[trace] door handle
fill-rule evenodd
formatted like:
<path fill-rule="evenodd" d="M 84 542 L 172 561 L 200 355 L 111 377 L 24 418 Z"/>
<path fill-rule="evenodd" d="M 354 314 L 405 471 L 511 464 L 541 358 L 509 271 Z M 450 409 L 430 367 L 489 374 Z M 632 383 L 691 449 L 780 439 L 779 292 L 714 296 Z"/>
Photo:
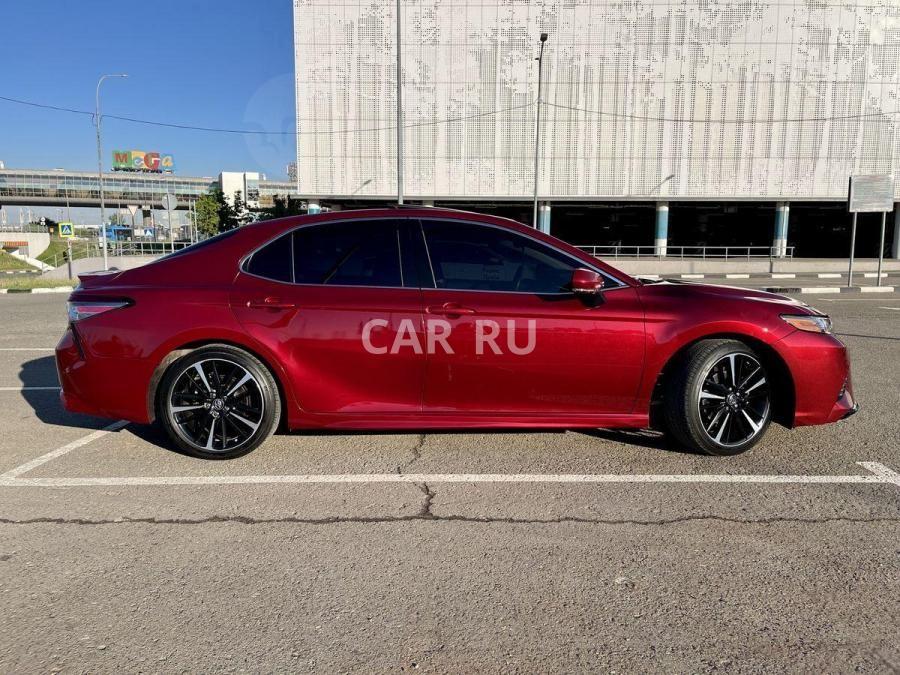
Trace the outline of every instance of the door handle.
<path fill-rule="evenodd" d="M 454 316 L 471 315 L 476 314 L 476 310 L 451 302 L 438 306 L 430 306 L 426 308 L 426 313 L 437 315 Z"/>
<path fill-rule="evenodd" d="M 247 308 L 264 309 L 275 309 L 284 310 L 297 308 L 294 303 L 283 301 L 279 297 L 270 296 L 263 299 L 252 299 L 247 302 Z"/>

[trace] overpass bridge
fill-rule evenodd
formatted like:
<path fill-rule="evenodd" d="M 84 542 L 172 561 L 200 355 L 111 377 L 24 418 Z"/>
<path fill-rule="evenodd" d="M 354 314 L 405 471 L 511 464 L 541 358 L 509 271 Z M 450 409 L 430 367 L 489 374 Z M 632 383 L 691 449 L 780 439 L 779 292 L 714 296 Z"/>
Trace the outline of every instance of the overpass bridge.
<path fill-rule="evenodd" d="M 98 173 L 54 170 L 0 169 L 0 206 L 38 206 L 87 207 L 100 208 Z M 115 172 L 103 174 L 104 193 L 107 209 L 135 205 L 145 210 L 163 208 L 162 199 L 167 193 L 175 196 L 181 209 L 186 209 L 198 199 L 215 187 L 221 188 L 224 174 L 217 177 L 190 177 L 165 174 Z M 296 186 L 290 182 L 259 179 L 257 199 L 253 200 L 253 194 L 244 194 L 244 200 L 257 202 L 262 208 L 271 207 L 275 196 L 297 195 Z"/>

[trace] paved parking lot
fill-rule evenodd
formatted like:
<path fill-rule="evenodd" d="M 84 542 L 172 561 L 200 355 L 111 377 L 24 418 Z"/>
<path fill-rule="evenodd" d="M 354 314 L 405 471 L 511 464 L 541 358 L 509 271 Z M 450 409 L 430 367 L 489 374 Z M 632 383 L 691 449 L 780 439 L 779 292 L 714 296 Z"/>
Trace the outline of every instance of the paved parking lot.
<path fill-rule="evenodd" d="M 0 671 L 336 670 L 545 671 L 898 671 L 900 655 L 900 294 L 874 297 L 804 298 L 834 316 L 837 331 L 850 347 L 860 414 L 838 425 L 789 431 L 774 426 L 761 446 L 737 458 L 711 458 L 681 452 L 653 434 L 620 432 L 327 434 L 281 434 L 245 459 L 204 463 L 173 452 L 152 427 L 107 428 L 111 421 L 69 415 L 58 404 L 52 348 L 64 328 L 64 296 L 2 296 L 0 346 L 0 599 Z"/>

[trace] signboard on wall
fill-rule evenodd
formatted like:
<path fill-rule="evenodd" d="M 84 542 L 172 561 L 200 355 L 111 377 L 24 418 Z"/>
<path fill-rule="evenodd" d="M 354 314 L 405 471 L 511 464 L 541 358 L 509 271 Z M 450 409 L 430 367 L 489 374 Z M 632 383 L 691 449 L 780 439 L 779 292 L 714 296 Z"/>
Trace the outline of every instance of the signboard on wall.
<path fill-rule="evenodd" d="M 170 153 L 163 153 L 154 151 L 130 150 L 114 150 L 112 154 L 112 166 L 114 171 L 128 171 L 158 173 L 172 173 L 175 169 L 174 156 Z"/>
<path fill-rule="evenodd" d="M 891 212 L 894 208 L 894 183 L 892 175 L 856 175 L 850 177 L 849 206 L 849 212 L 854 213 L 881 212 Z"/>

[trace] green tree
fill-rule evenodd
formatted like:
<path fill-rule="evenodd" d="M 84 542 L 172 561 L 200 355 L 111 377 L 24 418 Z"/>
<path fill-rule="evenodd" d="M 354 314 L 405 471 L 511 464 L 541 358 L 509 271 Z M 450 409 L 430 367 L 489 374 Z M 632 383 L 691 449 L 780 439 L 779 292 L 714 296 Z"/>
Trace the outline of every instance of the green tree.
<path fill-rule="evenodd" d="M 237 213 L 232 203 L 229 203 L 224 194 L 220 189 L 216 189 L 214 193 L 216 198 L 219 221 L 219 231 L 224 231 L 234 229 L 240 225 L 238 220 Z"/>
<path fill-rule="evenodd" d="M 259 210 L 257 214 L 257 220 L 266 220 L 280 218 L 289 216 L 304 215 L 306 211 L 301 200 L 296 198 L 287 197 L 283 197 L 279 195 L 274 195 L 273 200 L 273 206 L 269 208 Z"/>
<path fill-rule="evenodd" d="M 199 235 L 205 238 L 216 234 L 221 231 L 220 223 L 219 204 L 216 193 L 209 193 L 200 197 L 195 203 L 194 211 L 192 215 L 193 224 Z"/>
<path fill-rule="evenodd" d="M 239 190 L 234 193 L 232 204 L 232 209 L 237 227 L 246 224 L 250 221 L 248 209 L 247 205 L 243 198 L 242 192 Z"/>

